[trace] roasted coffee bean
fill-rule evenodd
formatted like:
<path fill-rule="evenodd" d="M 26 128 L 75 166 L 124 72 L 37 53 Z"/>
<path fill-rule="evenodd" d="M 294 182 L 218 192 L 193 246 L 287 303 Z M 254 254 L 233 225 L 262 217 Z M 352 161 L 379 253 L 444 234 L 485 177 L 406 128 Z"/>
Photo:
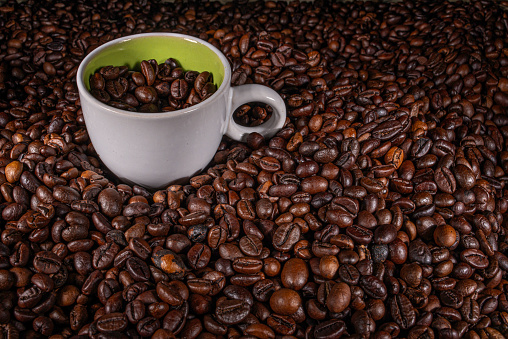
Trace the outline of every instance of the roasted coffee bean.
<path fill-rule="evenodd" d="M 263 248 L 263 246 L 262 242 L 260 238 L 254 235 L 249 235 L 242 237 L 239 242 L 239 246 L 242 252 L 247 255 L 250 256 L 256 256 L 260 255 Z"/>
<path fill-rule="evenodd" d="M 351 301 L 351 291 L 349 286 L 345 283 L 337 283 L 331 287 L 331 289 L 328 293 L 326 300 L 326 305 L 331 312 L 335 313 L 339 313 L 345 310 L 349 305 Z"/>
<path fill-rule="evenodd" d="M 162 250 L 162 249 L 152 254 L 151 260 L 157 268 L 159 268 L 169 275 L 170 277 L 179 278 L 183 277 L 186 269 L 185 265 L 182 259 L 178 255 L 171 251 L 167 250 Z"/>
<path fill-rule="evenodd" d="M 186 298 L 188 298 L 188 292 L 184 289 L 178 291 L 178 287 L 181 287 L 180 284 L 176 283 L 159 282 L 156 288 L 157 294 L 161 300 L 167 303 L 171 306 L 178 306 L 182 305 Z"/>
<path fill-rule="evenodd" d="M 176 79 L 171 85 L 171 87 L 170 92 L 172 97 L 177 100 L 181 100 L 185 98 L 188 91 L 188 85 L 186 81 L 182 79 Z"/>
<path fill-rule="evenodd" d="M 33 261 L 33 265 L 36 270 L 41 273 L 48 274 L 53 274 L 59 271 L 62 264 L 61 259 L 57 255 L 52 252 L 45 251 L 41 251 L 35 255 Z"/>
<path fill-rule="evenodd" d="M 215 311 L 215 315 L 220 323 L 227 325 L 232 325 L 240 322 L 248 316 L 250 309 L 249 305 L 245 301 L 239 300 L 234 300 L 223 298 L 218 301 L 216 305 Z"/>
<path fill-rule="evenodd" d="M 290 251 L 299 239 L 301 232 L 300 227 L 295 223 L 289 222 L 281 225 L 276 229 L 273 238 L 273 245 L 275 249 L 282 252 L 286 252 Z"/>
<path fill-rule="evenodd" d="M 238 300 L 242 300 L 246 302 L 251 308 L 253 305 L 254 300 L 250 292 L 245 288 L 235 285 L 228 285 L 223 291 L 223 292 L 228 298 Z"/>
<path fill-rule="evenodd" d="M 190 248 L 187 254 L 188 261 L 191 267 L 196 269 L 203 268 L 208 264 L 210 260 L 211 252 L 210 248 L 206 245 L 200 244 L 196 244 Z"/>
<path fill-rule="evenodd" d="M 344 321 L 333 319 L 334 320 L 329 320 L 321 323 L 314 328 L 314 338 L 318 339 L 338 338 L 345 332 L 346 328 Z"/>
<path fill-rule="evenodd" d="M 270 306 L 273 311 L 278 314 L 285 315 L 290 315 L 295 313 L 302 304 L 301 298 L 299 294 L 293 290 L 284 288 L 278 290 L 273 293 L 270 299 Z"/>
<path fill-rule="evenodd" d="M 363 227 L 357 225 L 353 225 L 346 228 L 346 234 L 350 237 L 356 242 L 364 245 L 368 244 L 372 241 L 373 235 L 372 231 L 369 230 Z"/>
<path fill-rule="evenodd" d="M 155 70 L 154 69 L 151 64 L 147 60 L 143 60 L 140 65 L 141 69 L 141 72 L 148 86 L 152 86 L 155 80 L 156 74 Z"/>
<path fill-rule="evenodd" d="M 153 317 L 146 317 L 139 322 L 136 327 L 138 333 L 143 337 L 150 337 L 160 328 L 160 324 L 159 320 Z"/>
<path fill-rule="evenodd" d="M 438 246 L 450 247 L 455 244 L 457 236 L 457 234 L 455 230 L 452 226 L 448 225 L 439 225 L 434 231 L 434 240 Z"/>
<path fill-rule="evenodd" d="M 122 200 L 120 195 L 116 189 L 110 188 L 106 188 L 99 193 L 98 198 L 98 202 L 102 213 L 109 217 L 115 217 L 121 214 L 122 210 Z"/>
<path fill-rule="evenodd" d="M 126 329 L 128 324 L 127 318 L 125 314 L 117 313 L 111 313 L 101 316 L 97 321 L 97 328 L 100 332 L 105 333 L 109 333 L 118 332 L 122 331 Z"/>
<path fill-rule="evenodd" d="M 448 168 L 444 167 L 439 167 L 435 172 L 434 178 L 435 178 L 436 183 L 440 189 L 446 193 L 447 193 L 451 194 L 455 192 L 456 188 L 456 182 L 455 178 L 453 174 Z"/>
<path fill-rule="evenodd" d="M 241 258 L 237 258 L 233 261 L 232 266 L 235 271 L 239 273 L 246 274 L 254 274 L 258 272 L 260 272 L 263 267 L 263 263 L 261 259 L 245 257 L 239 257 Z"/>
<path fill-rule="evenodd" d="M 275 290 L 276 286 L 272 280 L 268 279 L 262 279 L 255 283 L 253 287 L 253 294 L 256 299 L 260 301 L 265 302 L 269 300 L 272 294 Z"/>
<path fill-rule="evenodd" d="M 470 265 L 474 268 L 480 269 L 488 267 L 489 263 L 488 258 L 484 253 L 477 249 L 467 249 L 460 253 L 460 256 L 463 261 Z"/>
<path fill-rule="evenodd" d="M 299 258 L 292 258 L 285 263 L 282 270 L 281 275 L 282 284 L 287 288 L 291 289 L 298 290 L 302 289 L 307 282 L 309 276 L 309 272 L 305 261 Z"/>
<path fill-rule="evenodd" d="M 137 281 L 147 281 L 150 277 L 150 271 L 147 264 L 142 260 L 136 257 L 133 257 L 126 260 L 125 265 L 126 270 L 128 271 L 133 279 Z"/>
<path fill-rule="evenodd" d="M 365 275 L 360 278 L 360 285 L 363 289 L 366 294 L 371 297 L 377 299 L 383 299 L 387 296 L 387 292 L 386 285 L 377 277 L 373 275 Z"/>
<path fill-rule="evenodd" d="M 390 311 L 392 316 L 395 321 L 402 329 L 406 329 L 410 328 L 414 325 L 416 320 L 416 316 L 415 311 L 411 303 L 407 297 L 401 294 L 397 294 L 397 295 L 391 298 L 389 302 Z"/>
<path fill-rule="evenodd" d="M 120 248 L 116 243 L 107 243 L 102 245 L 93 251 L 93 257 L 92 262 L 95 269 L 103 269 L 108 268 L 111 266 L 116 255 L 119 252 Z"/>

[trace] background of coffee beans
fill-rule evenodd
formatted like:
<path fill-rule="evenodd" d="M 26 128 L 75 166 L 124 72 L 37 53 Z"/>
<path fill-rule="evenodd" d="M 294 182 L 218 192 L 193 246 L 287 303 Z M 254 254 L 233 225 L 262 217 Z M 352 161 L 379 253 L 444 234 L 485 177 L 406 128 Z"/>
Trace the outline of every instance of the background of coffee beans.
<path fill-rule="evenodd" d="M 318 1 L 312 2 L 195 2 L 171 4 L 95 0 L 63 2 L 29 0 L 21 4 L 9 0 L 0 7 L 0 315 L 1 337 L 104 338 L 138 337 L 177 338 L 504 338 L 508 335 L 507 228 L 508 114 L 508 16 L 495 1 L 386 3 Z M 119 36 L 150 31 L 168 31 L 194 35 L 217 46 L 232 61 L 233 84 L 258 83 L 277 89 L 288 105 L 287 125 L 270 141 L 253 133 L 244 144 L 223 139 L 210 168 L 185 184 L 154 192 L 116 182 L 103 169 L 87 136 L 74 77 L 80 60 L 96 47 Z M 244 123 L 258 124 L 259 111 Z"/>

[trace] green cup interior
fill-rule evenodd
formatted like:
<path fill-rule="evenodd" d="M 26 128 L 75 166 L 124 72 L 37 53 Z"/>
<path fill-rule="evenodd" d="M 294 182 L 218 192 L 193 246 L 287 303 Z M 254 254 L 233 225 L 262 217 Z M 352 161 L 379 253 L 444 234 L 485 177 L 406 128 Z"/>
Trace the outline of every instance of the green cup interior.
<path fill-rule="evenodd" d="M 89 80 L 91 75 L 97 71 L 102 67 L 110 65 L 115 66 L 126 66 L 131 70 L 140 70 L 140 61 L 145 60 L 154 59 L 160 64 L 169 58 L 173 58 L 177 60 L 185 71 L 190 70 L 202 72 L 207 71 L 212 74 L 215 85 L 219 88 L 223 81 L 225 72 L 224 67 L 218 55 L 206 46 L 198 42 L 181 37 L 161 36 L 151 36 L 147 37 L 134 38 L 115 44 L 104 49 L 89 62 L 84 71 L 84 83 L 88 90 L 90 90 Z"/>

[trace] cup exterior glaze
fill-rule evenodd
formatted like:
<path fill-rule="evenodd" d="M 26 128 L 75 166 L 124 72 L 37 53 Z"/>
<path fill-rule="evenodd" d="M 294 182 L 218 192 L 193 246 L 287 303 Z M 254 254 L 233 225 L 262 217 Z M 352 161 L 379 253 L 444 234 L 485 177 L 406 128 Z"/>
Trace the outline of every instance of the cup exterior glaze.
<path fill-rule="evenodd" d="M 80 64 L 77 74 L 77 82 L 83 114 L 90 139 L 101 160 L 120 180 L 132 184 L 138 184 L 151 189 L 159 189 L 176 182 L 183 182 L 206 167 L 213 157 L 224 133 L 237 140 L 244 140 L 247 134 L 254 131 L 259 132 L 268 137 L 274 135 L 284 124 L 286 114 L 284 103 L 278 94 L 267 87 L 259 85 L 246 85 L 230 88 L 231 70 L 228 60 L 222 53 L 209 43 L 190 36 L 170 33 L 144 33 L 117 39 L 107 43 L 92 51 Z M 163 54 L 158 46 L 165 46 L 166 50 L 171 43 L 179 45 L 180 55 L 165 54 L 163 60 L 156 60 L 159 64 L 169 57 L 177 59 L 185 70 L 211 71 L 218 88 L 213 95 L 204 101 L 188 108 L 171 112 L 155 113 L 143 113 L 121 110 L 107 105 L 94 98 L 89 91 L 89 77 L 101 67 L 109 65 L 119 66 L 126 65 L 131 69 L 137 66 L 142 59 L 151 59 L 151 48 L 158 53 L 161 59 Z M 271 119 L 261 126 L 250 128 L 237 125 L 232 118 L 232 109 L 250 101 L 261 101 L 272 105 L 274 112 Z M 129 46 L 137 46 L 137 54 Z M 146 41 L 153 41 L 146 47 Z M 148 39 L 141 40 L 136 43 L 135 39 Z"/>

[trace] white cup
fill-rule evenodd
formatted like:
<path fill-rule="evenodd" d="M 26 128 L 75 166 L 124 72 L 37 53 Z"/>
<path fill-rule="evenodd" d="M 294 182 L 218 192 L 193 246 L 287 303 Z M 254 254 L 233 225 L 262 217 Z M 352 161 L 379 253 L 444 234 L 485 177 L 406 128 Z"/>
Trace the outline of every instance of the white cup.
<path fill-rule="evenodd" d="M 120 180 L 153 189 L 163 188 L 169 184 L 187 179 L 204 169 L 213 157 L 224 134 L 235 140 L 243 141 L 250 132 L 257 132 L 268 138 L 272 136 L 283 126 L 286 116 L 286 109 L 282 98 L 273 90 L 265 86 L 253 84 L 231 87 L 231 69 L 227 58 L 216 48 L 207 42 L 191 36 L 169 33 L 146 33 L 116 39 L 97 48 L 84 58 L 78 69 L 77 82 L 81 105 L 88 133 L 94 147 L 101 160 Z M 122 110 L 107 105 L 94 98 L 89 91 L 89 80 L 91 75 L 104 66 L 127 66 L 131 69 L 139 68 L 141 60 L 156 59 L 160 64 L 169 58 L 175 58 L 185 70 L 210 71 L 218 88 L 212 96 L 200 103 L 190 107 L 172 112 L 154 113 L 141 113 Z M 254 127 L 244 127 L 234 122 L 232 115 L 235 109 L 248 102 L 262 102 L 270 105 L 273 109 L 272 117 L 264 124 Z"/>

